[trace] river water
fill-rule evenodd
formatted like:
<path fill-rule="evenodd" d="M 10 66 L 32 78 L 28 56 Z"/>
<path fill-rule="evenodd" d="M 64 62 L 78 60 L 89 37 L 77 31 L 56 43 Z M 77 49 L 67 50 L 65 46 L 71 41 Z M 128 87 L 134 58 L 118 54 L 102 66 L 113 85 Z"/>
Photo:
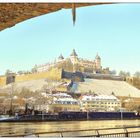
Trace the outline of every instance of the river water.
<path fill-rule="evenodd" d="M 140 125 L 140 120 L 98 120 L 94 121 L 71 121 L 47 122 L 20 122 L 0 123 L 0 136 L 16 134 L 30 134 L 36 132 L 47 132 L 56 131 L 73 130 L 90 129 L 110 128 L 125 126 L 136 126 Z M 59 137 L 59 135 L 54 135 L 53 133 L 54 136 Z M 72 137 L 72 134 L 71 135 Z"/>

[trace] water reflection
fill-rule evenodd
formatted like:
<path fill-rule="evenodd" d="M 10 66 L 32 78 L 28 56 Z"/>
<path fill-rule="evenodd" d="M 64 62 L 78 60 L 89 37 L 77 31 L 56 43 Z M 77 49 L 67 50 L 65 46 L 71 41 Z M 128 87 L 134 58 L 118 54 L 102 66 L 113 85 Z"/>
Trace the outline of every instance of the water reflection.
<path fill-rule="evenodd" d="M 69 121 L 51 122 L 30 122 L 12 123 L 1 123 L 0 126 L 0 135 L 13 134 L 30 134 L 34 132 L 45 132 L 56 131 L 73 130 L 90 129 L 108 128 L 111 128 L 125 126 L 136 126 L 140 125 L 140 120 L 99 120 L 101 121 L 97 120 L 99 121 Z M 74 137 L 74 134 L 70 134 L 73 135 Z"/>

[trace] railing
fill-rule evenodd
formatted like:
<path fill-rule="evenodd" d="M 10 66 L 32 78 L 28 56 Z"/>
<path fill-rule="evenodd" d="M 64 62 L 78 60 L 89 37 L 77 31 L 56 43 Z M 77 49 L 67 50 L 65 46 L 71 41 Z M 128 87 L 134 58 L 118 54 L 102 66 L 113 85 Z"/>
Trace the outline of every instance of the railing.
<path fill-rule="evenodd" d="M 73 130 L 59 131 L 43 132 L 35 132 L 28 134 L 30 133 L 20 134 L 6 134 L 0 137 L 140 137 L 140 126 L 131 126 L 129 127 L 124 127 L 110 128 L 94 129 L 77 130 Z"/>

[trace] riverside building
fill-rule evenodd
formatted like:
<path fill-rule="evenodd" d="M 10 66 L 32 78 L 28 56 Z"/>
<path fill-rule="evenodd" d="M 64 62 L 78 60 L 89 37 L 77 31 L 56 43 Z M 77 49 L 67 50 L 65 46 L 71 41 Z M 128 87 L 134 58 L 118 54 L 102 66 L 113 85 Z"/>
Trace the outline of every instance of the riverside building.
<path fill-rule="evenodd" d="M 113 95 L 83 95 L 81 98 L 81 110 L 86 111 L 118 111 L 121 107 L 121 103 L 119 99 Z"/>
<path fill-rule="evenodd" d="M 71 98 L 73 97 L 65 93 L 56 93 L 58 94 L 54 94 L 53 97 L 53 102 L 49 107 L 49 109 L 53 112 L 70 111 L 80 111 L 80 105 L 79 101 L 73 98 Z"/>

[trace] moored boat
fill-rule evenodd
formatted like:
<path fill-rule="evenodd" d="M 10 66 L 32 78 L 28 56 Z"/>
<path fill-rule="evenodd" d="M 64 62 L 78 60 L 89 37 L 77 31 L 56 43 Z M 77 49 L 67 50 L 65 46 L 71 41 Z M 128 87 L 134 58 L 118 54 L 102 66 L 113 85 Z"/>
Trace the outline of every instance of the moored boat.
<path fill-rule="evenodd" d="M 69 112 L 65 111 L 67 112 L 60 112 L 57 114 L 42 114 L 28 115 L 24 115 L 12 117 L 4 117 L 0 119 L 0 122 L 27 122 L 34 121 L 71 121 L 92 120 L 114 120 L 125 119 L 123 120 L 130 119 L 140 119 L 140 115 L 135 113 L 136 112 Z"/>
<path fill-rule="evenodd" d="M 8 115 L 0 115 L 0 122 L 3 121 L 11 120 L 15 118 L 16 117 L 12 116 L 11 117 Z"/>

